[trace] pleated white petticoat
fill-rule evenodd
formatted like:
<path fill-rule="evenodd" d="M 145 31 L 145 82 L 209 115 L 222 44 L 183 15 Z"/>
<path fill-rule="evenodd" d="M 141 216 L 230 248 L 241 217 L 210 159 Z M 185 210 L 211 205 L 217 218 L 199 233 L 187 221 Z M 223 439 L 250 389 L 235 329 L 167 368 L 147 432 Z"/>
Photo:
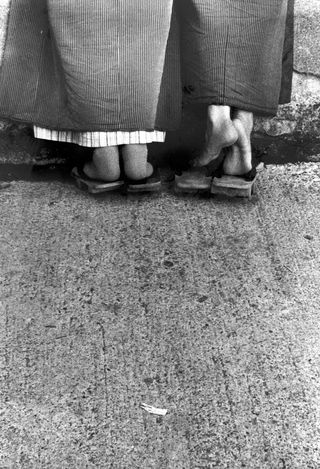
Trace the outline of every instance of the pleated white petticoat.
<path fill-rule="evenodd" d="M 164 142 L 165 140 L 166 132 L 158 131 L 109 131 L 105 132 L 95 131 L 82 132 L 78 131 L 61 131 L 48 129 L 34 126 L 34 134 L 35 138 L 77 144 L 81 146 L 96 148 L 109 146 L 113 146 L 129 144 L 146 144 L 154 142 Z"/>

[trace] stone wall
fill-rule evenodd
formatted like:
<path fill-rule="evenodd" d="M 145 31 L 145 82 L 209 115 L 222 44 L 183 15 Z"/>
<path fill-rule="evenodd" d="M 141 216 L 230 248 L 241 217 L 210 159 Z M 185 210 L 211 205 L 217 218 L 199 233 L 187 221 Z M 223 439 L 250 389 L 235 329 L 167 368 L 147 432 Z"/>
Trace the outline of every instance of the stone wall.
<path fill-rule="evenodd" d="M 257 129 L 270 135 L 293 134 L 307 135 L 311 138 L 320 138 L 320 0 L 297 0 L 296 4 L 295 21 L 295 54 L 293 92 L 292 104 L 280 108 L 278 116 L 273 119 L 265 121 L 259 121 L 257 124 Z"/>

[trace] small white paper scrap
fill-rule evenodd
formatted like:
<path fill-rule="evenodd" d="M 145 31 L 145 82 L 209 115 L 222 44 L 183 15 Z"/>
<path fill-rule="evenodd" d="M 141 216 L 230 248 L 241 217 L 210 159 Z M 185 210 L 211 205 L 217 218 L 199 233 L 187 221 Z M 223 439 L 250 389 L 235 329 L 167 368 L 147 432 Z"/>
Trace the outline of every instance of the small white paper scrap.
<path fill-rule="evenodd" d="M 151 406 L 145 403 L 142 403 L 141 406 L 142 409 L 151 414 L 162 416 L 165 416 L 167 413 L 167 409 L 162 409 Z"/>

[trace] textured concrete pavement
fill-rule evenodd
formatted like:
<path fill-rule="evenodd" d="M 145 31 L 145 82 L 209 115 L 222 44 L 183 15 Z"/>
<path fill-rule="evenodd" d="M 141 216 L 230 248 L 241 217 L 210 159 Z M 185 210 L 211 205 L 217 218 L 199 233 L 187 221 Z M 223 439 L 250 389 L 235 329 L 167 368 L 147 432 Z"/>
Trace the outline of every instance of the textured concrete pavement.
<path fill-rule="evenodd" d="M 166 190 L 160 196 L 131 198 L 115 195 L 94 198 L 80 192 L 69 182 L 18 182 L 0 192 L 1 238 L 0 385 L 0 468 L 46 468 L 193 469 L 197 468 L 316 469 L 320 467 L 320 269 L 320 164 L 271 168 L 260 177 L 259 198 L 251 201 L 178 197 Z M 168 409 L 167 417 L 156 417 L 148 414 L 139 407 L 141 402 Z"/>

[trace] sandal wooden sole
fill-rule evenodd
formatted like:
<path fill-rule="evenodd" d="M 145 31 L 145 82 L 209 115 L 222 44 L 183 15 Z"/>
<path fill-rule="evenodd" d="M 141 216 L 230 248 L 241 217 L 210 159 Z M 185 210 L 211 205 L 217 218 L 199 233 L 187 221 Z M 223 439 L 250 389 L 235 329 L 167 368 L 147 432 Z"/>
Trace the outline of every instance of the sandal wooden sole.
<path fill-rule="evenodd" d="M 256 171 L 255 176 L 250 180 L 237 176 L 222 175 L 221 177 L 213 177 L 210 191 L 214 196 L 219 194 L 230 197 L 239 197 L 251 199 L 256 192 L 256 181 L 259 173 L 263 170 L 264 166 L 261 162 L 255 169 Z"/>
<path fill-rule="evenodd" d="M 113 191 L 120 189 L 124 185 L 124 181 L 120 180 L 112 182 L 105 182 L 91 179 L 84 174 L 83 171 L 76 167 L 71 170 L 71 175 L 75 180 L 77 187 L 81 190 L 86 191 L 92 194 L 96 194 Z"/>

